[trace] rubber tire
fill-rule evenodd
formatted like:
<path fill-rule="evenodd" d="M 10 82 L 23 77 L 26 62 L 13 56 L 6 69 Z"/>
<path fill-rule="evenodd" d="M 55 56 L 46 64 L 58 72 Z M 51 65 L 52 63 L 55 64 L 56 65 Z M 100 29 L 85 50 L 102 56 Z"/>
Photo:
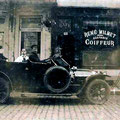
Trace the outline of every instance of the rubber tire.
<path fill-rule="evenodd" d="M 96 104 L 100 105 L 105 103 L 108 99 L 110 95 L 110 88 L 107 82 L 103 80 L 99 79 L 98 79 L 91 81 L 86 88 L 85 94 L 86 98 L 86 100 L 92 104 Z M 99 85 L 97 84 L 101 84 L 104 85 L 105 89 L 105 98 L 100 101 L 97 101 L 91 98 L 90 93 L 90 89 L 94 86 Z"/>
<path fill-rule="evenodd" d="M 65 91 L 69 86 L 71 81 L 71 77 L 69 73 L 64 67 L 58 66 L 52 66 L 54 67 L 50 67 L 46 72 L 44 76 L 44 84 L 47 89 L 53 93 L 60 93 Z M 66 73 L 68 78 L 67 79 L 67 83 L 64 87 L 60 89 L 56 89 L 52 87 L 48 84 L 48 78 L 51 73 L 52 75 L 52 71 L 54 73 L 53 71 L 55 70 L 61 70 Z"/>
<path fill-rule="evenodd" d="M 0 78 L 0 102 L 1 104 L 6 102 L 10 95 L 10 91 L 9 84 L 4 78 Z M 5 92 L 5 96 L 3 97 L 2 98 L 1 91 L 3 88 Z"/>

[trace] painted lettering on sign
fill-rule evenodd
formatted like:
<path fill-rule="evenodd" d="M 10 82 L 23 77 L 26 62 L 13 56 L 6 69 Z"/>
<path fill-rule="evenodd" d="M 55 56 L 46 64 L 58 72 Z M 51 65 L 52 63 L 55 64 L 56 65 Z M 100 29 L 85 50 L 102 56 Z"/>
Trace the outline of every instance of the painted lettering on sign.
<path fill-rule="evenodd" d="M 115 40 L 114 40 L 116 36 L 116 34 L 110 31 L 104 30 L 98 29 L 100 30 L 93 30 L 85 32 L 84 31 L 84 36 L 86 39 L 85 40 L 85 44 L 88 45 L 103 46 L 115 46 Z"/>
<path fill-rule="evenodd" d="M 115 44 L 113 40 L 106 41 L 102 40 L 92 40 L 86 39 L 85 42 L 86 45 L 102 45 L 111 46 L 115 46 Z"/>

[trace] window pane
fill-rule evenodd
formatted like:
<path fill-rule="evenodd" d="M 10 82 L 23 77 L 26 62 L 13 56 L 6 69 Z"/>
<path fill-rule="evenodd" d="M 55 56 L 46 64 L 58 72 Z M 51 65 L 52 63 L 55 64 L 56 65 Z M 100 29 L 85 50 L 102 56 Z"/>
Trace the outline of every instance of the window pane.
<path fill-rule="evenodd" d="M 83 54 L 83 66 L 116 66 L 117 64 L 116 63 L 112 61 L 112 57 L 113 53 L 112 51 L 84 51 Z"/>
<path fill-rule="evenodd" d="M 116 20 L 105 18 L 107 19 L 103 18 L 98 19 L 96 18 L 89 18 L 91 19 L 86 18 L 85 20 L 84 18 L 83 25 L 83 42 L 84 50 L 89 50 L 87 49 L 94 50 L 92 49 L 96 50 L 105 49 L 111 48 L 109 49 L 115 48 L 118 44 L 118 28 L 117 30 L 118 21 Z"/>

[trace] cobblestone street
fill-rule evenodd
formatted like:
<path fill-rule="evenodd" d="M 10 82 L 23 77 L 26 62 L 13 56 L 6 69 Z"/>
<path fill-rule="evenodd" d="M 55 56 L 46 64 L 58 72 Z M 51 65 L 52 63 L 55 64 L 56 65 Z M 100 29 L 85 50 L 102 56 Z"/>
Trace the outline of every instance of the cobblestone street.
<path fill-rule="evenodd" d="M 64 97 L 66 98 L 61 97 L 57 98 L 48 98 L 43 97 L 34 99 L 32 98 L 14 98 L 9 104 L 0 106 L 0 120 L 119 120 L 120 118 L 120 96 L 116 95 L 111 95 L 111 96 L 108 102 L 107 102 L 103 105 L 91 105 L 86 103 L 80 102 L 80 100 L 79 99 L 75 97 L 69 98 Z"/>

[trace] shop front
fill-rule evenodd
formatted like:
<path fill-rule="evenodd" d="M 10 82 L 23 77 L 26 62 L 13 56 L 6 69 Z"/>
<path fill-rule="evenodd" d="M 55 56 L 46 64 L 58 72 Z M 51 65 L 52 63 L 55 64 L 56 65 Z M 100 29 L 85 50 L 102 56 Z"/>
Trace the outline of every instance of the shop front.
<path fill-rule="evenodd" d="M 120 34 L 120 30 L 119 26 L 120 20 L 119 16 L 120 14 L 120 10 L 118 9 L 99 8 L 91 7 L 93 8 L 81 7 L 54 7 L 52 13 L 54 19 L 57 25 L 53 25 L 52 35 L 53 41 L 53 46 L 59 46 L 64 51 L 65 49 L 65 55 L 63 52 L 63 56 L 70 64 L 78 66 L 80 68 L 98 68 L 96 69 L 103 68 L 118 68 L 120 67 L 118 58 L 120 41 L 119 42 Z"/>

